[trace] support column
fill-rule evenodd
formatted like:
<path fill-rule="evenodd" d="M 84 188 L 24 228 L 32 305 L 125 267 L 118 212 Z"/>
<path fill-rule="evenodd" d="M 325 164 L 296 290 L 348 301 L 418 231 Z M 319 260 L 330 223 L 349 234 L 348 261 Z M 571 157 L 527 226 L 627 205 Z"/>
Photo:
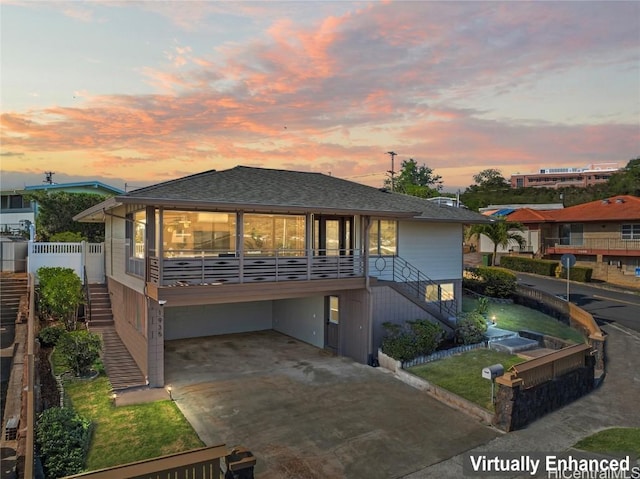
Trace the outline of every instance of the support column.
<path fill-rule="evenodd" d="M 150 387 L 164 387 L 164 306 L 147 297 L 147 309 L 148 313 L 147 336 L 148 373 L 147 380 Z"/>

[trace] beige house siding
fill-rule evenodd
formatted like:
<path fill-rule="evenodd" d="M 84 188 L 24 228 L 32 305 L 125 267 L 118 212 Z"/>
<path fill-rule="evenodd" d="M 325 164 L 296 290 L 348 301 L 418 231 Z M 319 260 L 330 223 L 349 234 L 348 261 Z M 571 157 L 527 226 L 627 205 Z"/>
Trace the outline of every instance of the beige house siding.
<path fill-rule="evenodd" d="M 127 348 L 140 369 L 146 377 L 148 374 L 147 333 L 148 319 L 147 306 L 145 296 L 116 281 L 112 278 L 108 278 L 108 286 L 111 297 L 112 309 L 116 331 Z"/>

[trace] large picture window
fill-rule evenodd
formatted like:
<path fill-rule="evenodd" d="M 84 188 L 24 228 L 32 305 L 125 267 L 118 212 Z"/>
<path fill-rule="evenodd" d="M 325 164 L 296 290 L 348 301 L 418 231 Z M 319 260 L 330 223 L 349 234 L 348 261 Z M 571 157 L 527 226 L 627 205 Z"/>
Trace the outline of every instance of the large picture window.
<path fill-rule="evenodd" d="M 295 256 L 305 254 L 305 243 L 306 220 L 305 216 L 299 215 L 250 214 L 244 214 L 244 252 L 248 255 L 275 255 L 273 254 Z"/>
<path fill-rule="evenodd" d="M 397 254 L 397 222 L 392 220 L 373 220 L 371 225 L 369 239 L 369 251 L 370 255 L 386 255 L 391 256 Z"/>
<path fill-rule="evenodd" d="M 236 214 L 220 212 L 198 212 L 167 210 L 163 211 L 163 248 L 165 257 L 206 255 L 213 256 L 235 254 L 236 248 Z"/>

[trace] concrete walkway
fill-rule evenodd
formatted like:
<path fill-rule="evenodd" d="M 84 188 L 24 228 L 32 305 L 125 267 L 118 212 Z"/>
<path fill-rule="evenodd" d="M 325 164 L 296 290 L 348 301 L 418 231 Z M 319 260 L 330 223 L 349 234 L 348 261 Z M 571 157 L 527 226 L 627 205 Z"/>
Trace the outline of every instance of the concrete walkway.
<path fill-rule="evenodd" d="M 566 451 L 581 439 L 601 430 L 612 427 L 640 427 L 640 416 L 637 399 L 640 395 L 640 334 L 614 324 L 601 327 L 608 334 L 606 348 L 607 372 L 603 383 L 597 390 L 575 402 L 536 421 L 525 429 L 500 436 L 482 446 L 475 448 L 444 461 L 402 477 L 406 479 L 441 478 L 463 477 L 463 459 L 471 453 L 493 453 L 516 452 L 521 453 L 544 452 L 556 454 Z M 512 477 L 531 477 L 527 475 L 515 475 Z"/>

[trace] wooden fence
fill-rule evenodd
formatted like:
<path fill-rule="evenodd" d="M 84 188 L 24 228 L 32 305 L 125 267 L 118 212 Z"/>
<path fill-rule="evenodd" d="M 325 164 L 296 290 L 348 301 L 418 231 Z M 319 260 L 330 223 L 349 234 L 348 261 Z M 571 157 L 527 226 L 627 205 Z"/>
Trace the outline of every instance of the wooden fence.
<path fill-rule="evenodd" d="M 589 356 L 591 351 L 591 346 L 588 344 L 577 344 L 557 351 L 513 366 L 502 376 L 496 379 L 497 382 L 506 386 L 512 386 L 517 383 L 526 389 L 539 385 L 544 382 L 552 380 L 569 372 L 582 367 L 586 364 L 585 358 Z"/>
<path fill-rule="evenodd" d="M 224 445 L 206 447 L 180 453 L 173 454 L 151 459 L 100 470 L 69 476 L 65 479 L 79 478 L 86 479 L 111 479 L 115 478 L 122 479 L 221 479 L 220 459 L 230 454 L 228 448 Z"/>

